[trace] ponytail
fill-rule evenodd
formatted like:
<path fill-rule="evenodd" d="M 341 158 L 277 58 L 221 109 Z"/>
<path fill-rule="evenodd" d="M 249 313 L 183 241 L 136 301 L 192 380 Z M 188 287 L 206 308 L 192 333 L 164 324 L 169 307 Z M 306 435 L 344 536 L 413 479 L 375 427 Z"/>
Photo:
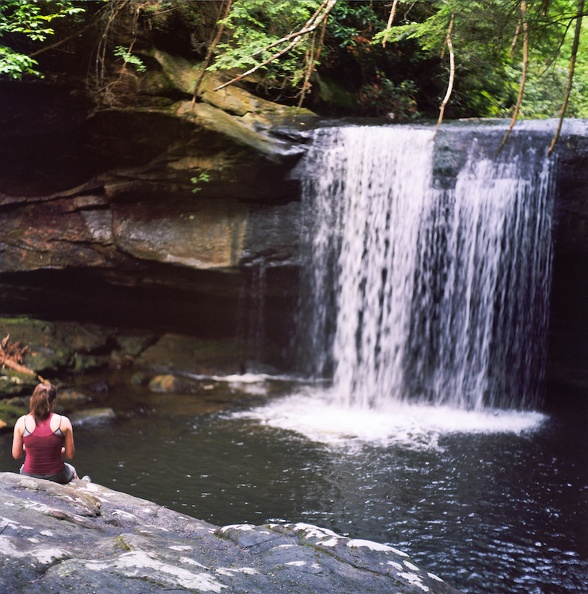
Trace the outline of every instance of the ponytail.
<path fill-rule="evenodd" d="M 37 385 L 30 399 L 30 412 L 33 416 L 36 423 L 44 420 L 48 418 L 50 414 L 52 406 L 57 396 L 57 391 L 55 387 L 50 384 L 41 383 Z"/>

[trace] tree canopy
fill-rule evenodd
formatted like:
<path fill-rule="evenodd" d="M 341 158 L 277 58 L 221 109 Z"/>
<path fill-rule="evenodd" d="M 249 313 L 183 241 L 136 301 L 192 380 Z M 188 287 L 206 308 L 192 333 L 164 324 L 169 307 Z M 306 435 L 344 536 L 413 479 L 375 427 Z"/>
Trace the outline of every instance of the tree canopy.
<path fill-rule="evenodd" d="M 105 78 L 109 64 L 125 64 L 140 70 L 143 64 L 140 51 L 162 42 L 209 69 L 225 73 L 228 85 L 237 80 L 272 99 L 293 104 L 298 103 L 330 115 L 385 115 L 399 119 L 435 116 L 441 107 L 447 117 L 552 117 L 560 115 L 564 106 L 567 117 L 588 117 L 588 56 L 579 51 L 587 35 L 584 0 L 272 0 L 221 0 L 186 2 L 179 0 L 98 0 L 94 2 L 5 0 L 0 6 L 0 76 L 14 78 L 40 74 L 35 58 L 46 46 L 58 44 L 76 29 L 94 21 L 94 54 L 86 59 L 94 65 L 94 76 Z M 55 19 L 73 24 L 62 26 L 49 43 Z"/>

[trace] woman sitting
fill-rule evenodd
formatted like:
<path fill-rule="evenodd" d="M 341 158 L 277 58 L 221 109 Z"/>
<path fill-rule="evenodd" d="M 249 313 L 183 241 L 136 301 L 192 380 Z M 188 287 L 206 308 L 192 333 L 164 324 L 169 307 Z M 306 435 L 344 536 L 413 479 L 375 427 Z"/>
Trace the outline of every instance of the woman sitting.
<path fill-rule="evenodd" d="M 13 457 L 17 460 L 25 456 L 25 461 L 20 470 L 21 474 L 36 478 L 44 479 L 64 484 L 78 478 L 75 468 L 71 465 L 64 462 L 63 458 L 72 459 L 75 453 L 72 424 L 67 417 L 53 413 L 57 392 L 56 388 L 50 384 L 40 383 L 35 389 L 30 399 L 30 413 L 19 418 L 14 429 L 12 452 Z"/>

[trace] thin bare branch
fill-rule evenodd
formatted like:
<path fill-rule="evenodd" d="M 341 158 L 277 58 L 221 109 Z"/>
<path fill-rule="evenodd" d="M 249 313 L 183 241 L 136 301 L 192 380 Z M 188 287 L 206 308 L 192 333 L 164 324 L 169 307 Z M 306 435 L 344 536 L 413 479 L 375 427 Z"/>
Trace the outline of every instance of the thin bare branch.
<path fill-rule="evenodd" d="M 527 4 L 525 0 L 522 0 L 520 8 L 523 34 L 523 55 L 521 79 L 520 82 L 518 95 L 514 110 L 509 127 L 498 149 L 497 153 L 504 147 L 517 121 L 521 106 L 526 82 L 528 66 L 528 43 L 529 41 L 527 15 Z"/>
<path fill-rule="evenodd" d="M 315 60 L 315 52 L 317 40 L 316 39 L 316 30 L 313 34 L 312 41 L 308 50 L 306 54 L 306 64 L 304 77 L 297 106 L 298 111 L 300 109 L 305 96 L 307 91 L 310 87 L 310 78 L 314 70 Z"/>
<path fill-rule="evenodd" d="M 123 9 L 126 9 L 128 4 L 129 0 L 123 0 L 117 4 L 111 4 L 107 5 L 110 11 L 104 30 L 96 51 L 96 79 L 101 87 L 104 83 L 106 66 L 106 55 L 108 43 L 108 37 L 111 27 Z"/>
<path fill-rule="evenodd" d="M 308 62 L 305 74 L 305 77 L 298 102 L 297 109 L 299 111 L 302 105 L 304 98 L 311 87 L 310 78 L 316 67 L 316 66 L 320 59 L 320 55 L 322 51 L 326 29 L 327 19 L 324 19 L 318 42 L 315 49 L 315 37 L 313 40 L 311 47 L 311 53 Z M 316 37 L 316 31 L 313 35 Z"/>
<path fill-rule="evenodd" d="M 295 38 L 303 36 L 315 30 L 322 19 L 318 23 L 314 23 L 321 15 L 329 3 L 329 0 L 324 0 L 311 17 L 305 24 L 303 28 L 284 37 L 272 43 L 265 47 L 253 52 L 252 56 L 255 56 L 261 53 L 269 50 Z"/>
<path fill-rule="evenodd" d="M 207 69 L 211 62 L 216 48 L 221 39 L 225 28 L 223 23 L 217 29 L 216 35 L 210 44 L 200 73 L 194 88 L 193 96 L 191 105 L 191 109 L 194 109 L 199 90 Z M 223 0 L 223 3 L 221 7 L 221 19 L 226 18 L 231 8 L 232 0 Z"/>
<path fill-rule="evenodd" d="M 389 36 L 394 19 L 398 3 L 398 0 L 394 0 L 391 9 L 384 36 L 382 42 L 382 47 L 385 47 Z"/>
<path fill-rule="evenodd" d="M 262 52 L 288 40 L 293 39 L 290 43 L 280 51 L 273 54 L 265 60 L 227 82 L 213 89 L 217 91 L 243 79 L 287 53 L 301 41 L 304 36 L 314 31 L 321 23 L 325 21 L 335 4 L 337 0 L 325 0 L 321 6 L 324 7 L 321 13 L 317 11 L 307 23 L 304 28 L 297 32 L 289 35 L 259 51 Z"/>
<path fill-rule="evenodd" d="M 515 49 L 518 42 L 518 38 L 520 34 L 521 25 L 519 20 L 519 22 L 515 30 L 515 32 L 511 46 L 509 54 L 511 59 L 514 54 Z"/>
<path fill-rule="evenodd" d="M 45 52 L 56 48 L 66 43 L 72 39 L 82 34 L 96 24 L 93 21 L 88 24 L 82 28 L 76 31 L 70 35 L 52 44 L 43 47 L 36 51 L 31 53 L 29 56 L 33 58 Z"/>
<path fill-rule="evenodd" d="M 547 154 L 551 154 L 559 138 L 573 83 L 575 65 L 580 42 L 584 5 L 584 0 L 578 0 L 578 6 L 574 36 L 571 52 L 568 77 L 564 99 L 560 114 L 557 128 L 549 148 Z"/>
<path fill-rule="evenodd" d="M 451 18 L 446 37 L 445 43 L 448 49 L 450 61 L 450 73 L 447 90 L 444 98 L 441 104 L 439 116 L 435 131 L 435 136 L 443 120 L 445 108 L 451 96 L 453 88 L 455 76 L 455 59 L 452 41 L 452 31 L 456 14 L 453 11 Z"/>

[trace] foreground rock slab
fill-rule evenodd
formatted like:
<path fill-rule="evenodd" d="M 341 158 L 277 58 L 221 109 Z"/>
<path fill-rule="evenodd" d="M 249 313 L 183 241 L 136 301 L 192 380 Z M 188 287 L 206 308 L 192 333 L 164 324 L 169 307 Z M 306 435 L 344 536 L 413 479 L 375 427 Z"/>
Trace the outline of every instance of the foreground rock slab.
<path fill-rule="evenodd" d="M 391 547 L 364 540 L 349 539 L 309 524 L 232 525 L 220 528 L 143 500 L 85 481 L 62 485 L 9 473 L 0 473 L 0 591 L 33 593 L 61 591 L 147 593 L 167 591 L 268 593 L 283 592 L 312 593 L 416 593 L 449 594 L 459 592 L 439 578 L 414 564 L 406 554 Z"/>

